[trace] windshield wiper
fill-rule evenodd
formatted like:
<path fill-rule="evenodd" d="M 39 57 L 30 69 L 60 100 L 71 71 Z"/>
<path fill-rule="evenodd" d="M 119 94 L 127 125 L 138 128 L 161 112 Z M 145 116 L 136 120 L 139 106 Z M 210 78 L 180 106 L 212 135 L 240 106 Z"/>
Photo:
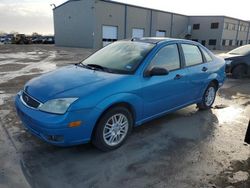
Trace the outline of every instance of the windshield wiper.
<path fill-rule="evenodd" d="M 87 66 L 92 68 L 95 69 L 100 69 L 98 70 L 102 69 L 100 70 L 105 70 L 105 67 L 102 66 L 97 64 L 87 64 Z"/>
<path fill-rule="evenodd" d="M 94 64 L 85 64 L 81 62 L 77 63 L 75 65 L 84 67 L 85 68 L 93 70 L 100 70 L 106 72 L 113 73 L 114 71 L 106 67 L 100 66 L 102 65 Z"/>
<path fill-rule="evenodd" d="M 102 65 L 94 64 L 89 64 L 85 65 L 95 70 L 100 70 L 106 72 L 112 73 L 113 71 L 110 69 L 106 67 L 100 66 Z"/>
<path fill-rule="evenodd" d="M 97 68 L 96 67 L 87 65 L 81 62 L 75 64 L 76 66 L 80 66 L 85 68 L 93 70 L 97 70 Z M 99 67 L 99 69 L 100 69 L 100 68 Z"/>
<path fill-rule="evenodd" d="M 91 68 L 81 62 L 77 63 L 74 64 L 77 66 L 82 66 L 82 67 L 91 69 Z"/>

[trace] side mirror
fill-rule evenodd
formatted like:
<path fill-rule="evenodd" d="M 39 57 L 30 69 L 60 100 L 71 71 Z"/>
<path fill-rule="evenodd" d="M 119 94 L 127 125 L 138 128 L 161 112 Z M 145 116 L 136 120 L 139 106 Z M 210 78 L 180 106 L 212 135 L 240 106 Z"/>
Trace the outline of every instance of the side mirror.
<path fill-rule="evenodd" d="M 169 73 L 169 71 L 167 69 L 159 67 L 154 67 L 151 69 L 147 70 L 144 74 L 145 77 L 158 76 L 164 75 L 168 75 Z"/>

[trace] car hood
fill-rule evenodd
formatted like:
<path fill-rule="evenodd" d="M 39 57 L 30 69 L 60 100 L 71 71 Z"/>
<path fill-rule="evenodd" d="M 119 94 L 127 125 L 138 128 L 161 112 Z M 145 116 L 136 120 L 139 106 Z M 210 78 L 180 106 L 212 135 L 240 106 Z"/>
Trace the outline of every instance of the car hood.
<path fill-rule="evenodd" d="M 93 87 L 97 82 L 103 81 L 107 79 L 111 79 L 113 74 L 87 69 L 77 66 L 72 65 L 72 66 L 63 67 L 51 72 L 42 75 L 31 80 L 25 85 L 24 90 L 30 95 L 41 102 L 45 102 L 56 97 L 58 95 L 83 86 Z M 79 91 L 79 96 L 80 96 L 82 91 Z M 71 97 L 79 97 L 77 96 L 68 96 Z"/>
<path fill-rule="evenodd" d="M 224 54 L 220 54 L 218 55 L 226 60 L 227 59 L 233 59 L 238 58 L 243 56 L 236 54 L 222 53 Z"/>

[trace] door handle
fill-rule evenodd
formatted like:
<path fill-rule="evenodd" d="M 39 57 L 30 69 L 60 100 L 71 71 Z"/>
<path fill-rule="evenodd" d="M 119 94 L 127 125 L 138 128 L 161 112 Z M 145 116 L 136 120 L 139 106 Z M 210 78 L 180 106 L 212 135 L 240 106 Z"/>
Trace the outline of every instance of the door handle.
<path fill-rule="evenodd" d="M 178 80 L 182 78 L 182 75 L 178 74 L 177 74 L 174 79 L 174 80 Z"/>
<path fill-rule="evenodd" d="M 204 72 L 205 72 L 209 69 L 207 67 L 203 67 L 202 70 Z"/>

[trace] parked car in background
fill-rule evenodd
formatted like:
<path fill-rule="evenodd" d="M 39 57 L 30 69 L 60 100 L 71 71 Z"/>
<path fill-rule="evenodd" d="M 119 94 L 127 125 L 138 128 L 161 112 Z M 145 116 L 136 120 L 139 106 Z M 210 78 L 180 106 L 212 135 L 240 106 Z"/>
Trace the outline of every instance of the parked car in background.
<path fill-rule="evenodd" d="M 24 34 L 17 34 L 12 38 L 12 42 L 10 43 L 15 44 L 31 44 L 31 40 Z"/>
<path fill-rule="evenodd" d="M 32 37 L 32 43 L 35 44 L 42 44 L 43 43 L 43 39 L 42 36 L 34 36 L 36 37 Z"/>
<path fill-rule="evenodd" d="M 85 143 L 90 141 L 97 147 L 105 151 L 115 149 L 123 144 L 134 126 L 138 126 L 148 121 L 192 104 L 197 104 L 200 109 L 209 109 L 213 104 L 218 88 L 223 85 L 225 78 L 225 63 L 223 59 L 215 56 L 207 49 L 197 42 L 179 39 L 157 38 L 142 38 L 115 42 L 98 51 L 80 63 L 62 68 L 30 80 L 17 95 L 15 101 L 17 112 L 25 127 L 32 133 L 44 141 L 61 146 L 67 146 Z"/>
<path fill-rule="evenodd" d="M 4 44 L 5 40 L 5 37 L 0 37 L 0 44 Z"/>
<path fill-rule="evenodd" d="M 0 37 L 0 44 L 11 44 L 12 40 L 12 39 L 6 36 L 2 36 L 4 37 Z"/>
<path fill-rule="evenodd" d="M 241 78 L 247 75 L 250 75 L 250 44 L 248 44 L 235 49 L 225 54 L 222 54 L 221 57 L 223 57 L 225 59 L 226 65 L 226 73 L 231 73 L 234 78 Z"/>
<path fill-rule="evenodd" d="M 44 37 L 43 41 L 41 42 L 44 44 L 54 44 L 54 37 L 50 36 L 51 37 Z"/>

